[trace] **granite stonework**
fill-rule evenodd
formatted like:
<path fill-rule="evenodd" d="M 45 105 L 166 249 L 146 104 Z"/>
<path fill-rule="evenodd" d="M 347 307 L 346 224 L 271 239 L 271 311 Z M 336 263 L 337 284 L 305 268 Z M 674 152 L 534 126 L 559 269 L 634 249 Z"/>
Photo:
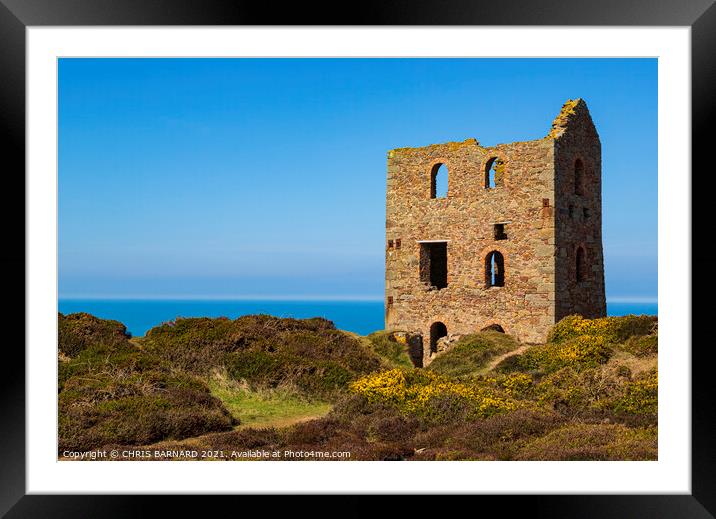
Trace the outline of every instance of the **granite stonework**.
<path fill-rule="evenodd" d="M 470 333 L 495 325 L 524 343 L 544 342 L 551 326 L 565 315 L 577 313 L 589 318 L 606 315 L 601 228 L 601 143 L 584 100 L 567 101 L 544 139 L 483 147 L 474 139 L 415 148 L 399 148 L 388 152 L 386 232 L 386 329 L 422 336 L 422 365 L 427 365 L 446 343 L 440 338 Z M 448 188 L 446 197 L 437 198 L 435 173 L 442 163 L 448 168 Z"/>

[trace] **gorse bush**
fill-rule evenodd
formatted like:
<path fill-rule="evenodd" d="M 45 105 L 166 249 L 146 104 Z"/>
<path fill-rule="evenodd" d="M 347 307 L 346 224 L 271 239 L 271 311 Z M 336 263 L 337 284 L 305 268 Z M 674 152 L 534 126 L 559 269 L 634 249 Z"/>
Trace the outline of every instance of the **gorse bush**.
<path fill-rule="evenodd" d="M 578 315 L 571 315 L 560 320 L 551 330 L 548 337 L 548 342 L 560 342 L 582 336 L 598 337 L 602 342 L 614 344 L 622 342 L 633 336 L 650 335 L 654 330 L 658 319 L 654 316 L 648 316 L 644 315 L 638 316 L 633 315 L 592 319 L 586 319 Z"/>
<path fill-rule="evenodd" d="M 578 370 L 568 366 L 550 374 L 541 379 L 535 388 L 535 395 L 538 402 L 567 414 L 577 414 L 589 408 L 598 408 L 604 402 L 614 397 L 622 391 L 624 384 L 628 382 L 628 376 L 615 366 L 600 366 L 588 369 Z"/>
<path fill-rule="evenodd" d="M 606 342 L 603 336 L 581 335 L 560 342 L 534 346 L 528 349 L 524 354 L 508 358 L 504 362 L 495 367 L 497 372 L 509 372 L 516 371 L 542 373 L 550 373 L 567 366 L 572 366 L 578 369 L 592 367 L 606 362 L 614 352 L 611 344 Z"/>
<path fill-rule="evenodd" d="M 369 401 L 381 401 L 395 405 L 405 412 L 423 415 L 434 415 L 437 420 L 444 414 L 454 415 L 455 409 L 465 410 L 471 416 L 486 416 L 514 409 L 518 406 L 515 401 L 491 387 L 470 383 L 457 382 L 429 371 L 421 370 L 405 371 L 393 369 L 364 377 L 350 384 L 351 391 L 364 395 Z"/>
<path fill-rule="evenodd" d="M 637 316 L 609 317 L 594 319 L 586 319 L 578 315 L 572 315 L 561 320 L 550 331 L 549 340 L 546 344 L 534 346 L 522 355 L 507 358 L 495 368 L 497 372 L 519 371 L 540 374 L 550 373 L 568 366 L 578 369 L 588 369 L 607 362 L 612 356 L 615 350 L 619 349 L 641 355 L 648 355 L 656 352 L 656 316 Z"/>
<path fill-rule="evenodd" d="M 523 395 L 532 387 L 533 379 L 529 374 L 521 373 L 512 373 L 497 381 L 498 384 L 504 389 L 506 393 L 513 396 L 518 395 Z"/>
<path fill-rule="evenodd" d="M 649 414 L 656 415 L 658 410 L 658 372 L 654 370 L 637 378 L 626 385 L 622 394 L 609 403 L 609 407 L 618 412 L 633 414 Z"/>

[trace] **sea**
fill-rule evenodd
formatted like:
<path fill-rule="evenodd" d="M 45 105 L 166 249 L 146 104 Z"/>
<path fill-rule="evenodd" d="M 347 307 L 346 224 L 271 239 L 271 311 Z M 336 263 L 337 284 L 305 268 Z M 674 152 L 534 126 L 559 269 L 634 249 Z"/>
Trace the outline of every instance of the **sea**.
<path fill-rule="evenodd" d="M 384 309 L 382 300 L 333 300 L 329 301 L 307 300 L 220 300 L 119 299 L 59 299 L 59 312 L 66 314 L 78 312 L 86 312 L 104 319 L 112 319 L 122 322 L 133 336 L 143 336 L 148 330 L 165 322 L 174 320 L 178 317 L 227 317 L 233 319 L 243 315 L 258 314 L 268 314 L 279 317 L 305 318 L 322 317 L 333 321 L 337 328 L 365 335 L 384 328 Z M 621 301 L 607 302 L 607 314 L 611 316 L 634 314 L 657 315 L 657 302 Z"/>

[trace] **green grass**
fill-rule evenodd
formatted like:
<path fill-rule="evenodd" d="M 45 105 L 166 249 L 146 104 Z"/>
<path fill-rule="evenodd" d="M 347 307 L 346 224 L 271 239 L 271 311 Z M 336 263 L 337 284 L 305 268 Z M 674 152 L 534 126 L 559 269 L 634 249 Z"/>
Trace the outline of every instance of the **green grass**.
<path fill-rule="evenodd" d="M 380 357 L 384 365 L 388 369 L 399 368 L 412 369 L 413 365 L 408 354 L 408 347 L 392 338 L 392 333 L 384 331 L 378 331 L 362 338 L 367 346 L 377 355 Z"/>
<path fill-rule="evenodd" d="M 221 401 L 231 414 L 241 422 L 241 427 L 278 427 L 290 425 L 301 421 L 326 415 L 331 410 L 331 404 L 316 400 L 310 400 L 288 389 L 281 388 L 271 389 L 249 390 L 232 380 L 220 375 L 214 375 L 208 382 L 212 395 Z"/>
<path fill-rule="evenodd" d="M 427 368 L 437 373 L 453 377 L 469 377 L 479 374 L 492 358 L 517 349 L 521 345 L 510 336 L 496 331 L 485 331 L 464 336 L 448 351 L 436 357 Z"/>

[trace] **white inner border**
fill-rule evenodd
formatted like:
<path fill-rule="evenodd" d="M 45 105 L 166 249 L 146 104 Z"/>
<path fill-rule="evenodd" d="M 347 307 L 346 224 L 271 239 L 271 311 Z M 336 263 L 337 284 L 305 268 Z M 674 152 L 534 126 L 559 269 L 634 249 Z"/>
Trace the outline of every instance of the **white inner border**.
<path fill-rule="evenodd" d="M 690 408 L 691 317 L 690 280 L 690 201 L 691 177 L 690 28 L 515 28 L 509 27 L 429 28 L 118 28 L 30 27 L 27 33 L 27 269 L 27 493 L 135 493 L 380 492 L 541 493 L 690 493 Z M 224 463 L 216 462 L 155 462 L 89 463 L 56 461 L 57 205 L 57 57 L 192 56 L 295 56 L 328 56 L 393 57 L 659 57 L 659 104 L 659 250 L 659 462 L 420 462 L 398 463 L 372 462 L 289 462 Z"/>

